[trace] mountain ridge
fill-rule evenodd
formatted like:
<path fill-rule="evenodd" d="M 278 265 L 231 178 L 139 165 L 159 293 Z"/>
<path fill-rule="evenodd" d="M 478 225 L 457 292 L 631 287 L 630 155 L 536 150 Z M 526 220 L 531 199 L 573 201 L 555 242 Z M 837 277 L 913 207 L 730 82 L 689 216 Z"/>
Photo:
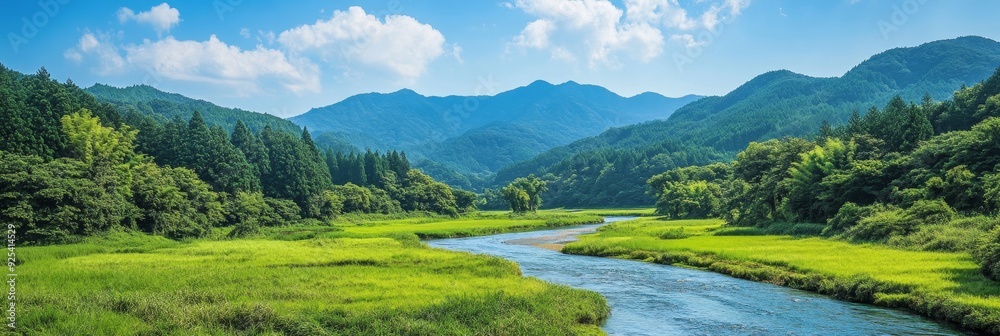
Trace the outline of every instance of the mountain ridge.
<path fill-rule="evenodd" d="M 583 137 L 596 135 L 608 128 L 656 119 L 665 119 L 676 109 L 702 96 L 693 95 L 671 98 L 652 92 L 645 92 L 629 97 L 624 97 L 601 86 L 570 81 L 558 84 L 537 80 L 528 84 L 490 96 L 424 96 L 410 89 L 404 89 L 389 93 L 366 93 L 349 97 L 337 103 L 317 108 L 287 119 L 316 133 L 336 132 L 359 148 L 406 150 L 419 168 L 421 160 L 429 160 L 466 175 L 488 175 L 502 167 L 531 157 L 553 147 L 566 144 Z"/>
<path fill-rule="evenodd" d="M 870 106 L 883 106 L 896 94 L 908 101 L 919 101 L 926 94 L 937 101 L 948 99 L 960 86 L 973 84 L 988 78 L 1000 64 L 1000 42 L 980 37 L 966 37 L 928 42 L 918 46 L 890 49 L 872 56 L 839 77 L 813 77 L 784 70 L 769 71 L 757 76 L 725 95 L 706 97 L 680 108 L 667 119 L 614 128 L 594 137 L 583 138 L 565 146 L 556 147 L 530 159 L 499 169 L 492 184 L 501 185 L 519 176 L 552 174 L 555 182 L 573 175 L 579 180 L 575 183 L 593 183 L 579 167 L 568 164 L 604 152 L 623 152 L 636 151 L 646 153 L 644 160 L 651 160 L 658 152 L 644 149 L 667 140 L 682 141 L 697 148 L 709 148 L 730 156 L 751 142 L 787 136 L 804 136 L 814 133 L 823 121 L 836 125 L 846 123 L 854 109 L 863 114 Z M 629 205 L 650 205 L 652 200 L 633 190 L 629 197 L 642 200 Z M 581 198 L 551 205 L 590 206 Z M 596 204 L 605 200 L 591 199 Z"/>

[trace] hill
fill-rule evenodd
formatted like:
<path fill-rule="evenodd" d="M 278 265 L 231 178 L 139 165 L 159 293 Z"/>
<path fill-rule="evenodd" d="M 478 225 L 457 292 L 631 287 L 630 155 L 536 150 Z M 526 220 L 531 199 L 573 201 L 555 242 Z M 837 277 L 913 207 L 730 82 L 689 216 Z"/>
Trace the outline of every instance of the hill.
<path fill-rule="evenodd" d="M 96 96 L 100 100 L 118 106 L 124 112 L 133 111 L 152 116 L 164 121 L 179 117 L 184 120 L 189 120 L 195 111 L 200 112 L 207 123 L 211 125 L 217 125 L 231 132 L 235 126 L 237 120 L 242 120 L 246 126 L 257 134 L 266 126 L 270 126 L 274 129 L 294 134 L 301 133 L 301 128 L 293 123 L 272 115 L 239 109 L 222 107 L 207 101 L 194 99 L 178 94 L 164 92 L 147 85 L 137 85 L 121 88 L 98 83 L 84 90 Z"/>
<path fill-rule="evenodd" d="M 582 139 L 565 146 L 554 148 L 529 160 L 506 167 L 498 172 L 493 184 L 502 185 L 516 177 L 533 173 L 539 175 L 551 174 L 550 180 L 557 185 L 566 184 L 593 185 L 598 175 L 590 174 L 590 178 L 580 176 L 583 169 L 597 169 L 598 162 L 582 168 L 566 164 L 582 157 L 596 157 L 598 152 L 625 152 L 646 153 L 638 162 L 646 162 L 661 154 L 677 155 L 649 149 L 664 141 L 680 141 L 700 151 L 709 149 L 728 157 L 751 142 L 790 136 L 806 136 L 817 130 L 824 121 L 836 125 L 845 123 L 855 109 L 863 114 L 872 106 L 883 106 L 896 94 L 908 101 L 920 101 L 925 94 L 936 100 L 948 99 L 957 88 L 984 80 L 1000 65 L 1000 43 L 982 37 L 962 37 L 954 39 L 931 42 L 916 47 L 892 49 L 871 57 L 840 77 L 816 78 L 783 70 L 769 72 L 758 76 L 724 96 L 704 98 L 680 108 L 669 119 L 612 129 L 594 137 Z M 610 200 L 597 198 L 569 197 L 550 191 L 551 206 L 604 204 Z M 649 205 L 653 199 L 647 195 L 638 196 L 631 192 L 629 200 L 613 200 L 618 205 Z M 611 188 L 633 188 L 619 184 Z M 641 180 L 650 176 L 638 176 L 632 180 Z M 614 169 L 632 169 L 615 166 L 611 163 Z"/>

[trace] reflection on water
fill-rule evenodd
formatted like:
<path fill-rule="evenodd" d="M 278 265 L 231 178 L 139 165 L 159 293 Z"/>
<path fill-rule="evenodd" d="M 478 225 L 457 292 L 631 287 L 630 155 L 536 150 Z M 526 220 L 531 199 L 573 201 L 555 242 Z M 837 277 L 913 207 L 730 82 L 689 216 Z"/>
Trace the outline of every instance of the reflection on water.
<path fill-rule="evenodd" d="M 613 312 L 603 329 L 611 335 L 959 335 L 963 333 L 914 315 L 867 305 L 837 301 L 816 294 L 777 286 L 738 279 L 710 272 L 633 261 L 562 254 L 553 250 L 574 239 L 574 235 L 595 230 L 600 224 L 568 229 L 516 233 L 479 237 L 435 240 L 427 242 L 432 246 L 454 250 L 494 255 L 518 262 L 525 275 L 556 283 L 599 292 L 607 298 Z M 608 217 L 607 222 L 629 219 L 624 217 Z"/>

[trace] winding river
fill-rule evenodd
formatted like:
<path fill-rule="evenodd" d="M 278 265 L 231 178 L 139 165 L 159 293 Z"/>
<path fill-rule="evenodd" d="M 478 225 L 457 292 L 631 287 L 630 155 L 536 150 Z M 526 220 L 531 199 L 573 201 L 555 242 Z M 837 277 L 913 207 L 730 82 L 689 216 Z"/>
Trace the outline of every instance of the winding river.
<path fill-rule="evenodd" d="M 479 237 L 433 240 L 428 242 L 431 246 L 453 250 L 493 255 L 517 262 L 525 275 L 568 286 L 595 291 L 605 296 L 613 312 L 602 328 L 610 335 L 963 335 L 960 331 L 908 313 L 861 304 L 838 301 L 813 293 L 739 279 L 711 272 L 635 261 L 564 254 L 544 247 L 573 240 L 575 235 L 592 232 L 606 223 L 629 219 L 625 217 L 608 217 L 605 223 L 563 229 L 502 234 Z"/>

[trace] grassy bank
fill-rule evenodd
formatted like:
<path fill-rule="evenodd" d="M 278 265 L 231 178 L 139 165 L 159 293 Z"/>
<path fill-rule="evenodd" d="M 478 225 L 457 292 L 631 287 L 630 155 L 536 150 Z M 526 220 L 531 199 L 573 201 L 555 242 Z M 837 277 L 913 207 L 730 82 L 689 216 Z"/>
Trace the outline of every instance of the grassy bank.
<path fill-rule="evenodd" d="M 344 217 L 334 222 L 334 227 L 352 234 L 381 236 L 385 235 L 414 234 L 422 238 L 444 238 L 474 236 L 566 226 L 584 224 L 599 223 L 603 221 L 603 216 L 587 213 L 575 213 L 559 210 L 546 210 L 531 214 L 512 214 L 508 212 L 488 212 L 466 215 L 459 218 L 454 218 L 443 216 L 428 216 L 393 218 L 376 216 L 356 217 Z"/>
<path fill-rule="evenodd" d="M 909 310 L 936 319 L 954 323 L 971 330 L 1000 334 L 1000 285 L 983 277 L 968 254 L 908 251 L 875 245 L 860 245 L 825 239 L 767 235 L 741 236 L 738 230 L 720 229 L 723 222 L 716 220 L 665 221 L 654 218 L 642 218 L 637 220 L 612 224 L 601 229 L 598 233 L 581 237 L 580 241 L 568 245 L 562 250 L 567 253 L 634 259 L 665 264 L 678 264 L 703 268 L 737 277 L 814 291 L 841 299 Z"/>
<path fill-rule="evenodd" d="M 18 331 L 27 334 L 248 334 L 335 335 L 339 334 L 544 335 L 602 334 L 598 326 L 610 312 L 602 296 L 521 276 L 518 265 L 500 258 L 428 248 L 416 236 L 461 235 L 559 225 L 586 218 L 578 215 L 545 214 L 529 218 L 492 218 L 488 215 L 452 220 L 441 218 L 342 218 L 339 222 L 264 230 L 261 235 L 247 239 L 205 239 L 181 242 L 143 234 L 119 233 L 89 238 L 76 244 L 19 248 L 18 271 Z"/>

